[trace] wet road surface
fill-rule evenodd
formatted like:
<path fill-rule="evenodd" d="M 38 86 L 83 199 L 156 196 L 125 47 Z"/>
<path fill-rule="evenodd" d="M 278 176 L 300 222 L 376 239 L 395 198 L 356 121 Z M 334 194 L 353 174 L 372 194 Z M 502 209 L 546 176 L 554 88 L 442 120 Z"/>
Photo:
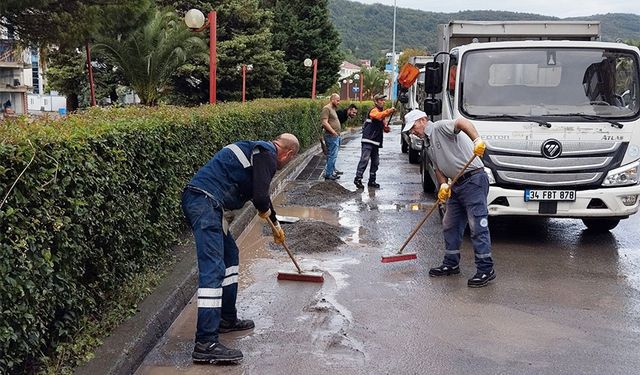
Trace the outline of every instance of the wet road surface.
<path fill-rule="evenodd" d="M 344 201 L 329 201 L 322 207 L 286 206 L 286 192 L 276 200 L 278 214 L 310 218 L 350 229 L 341 237 L 346 244 L 324 252 L 298 252 L 297 258 L 305 269 L 319 268 L 325 272 L 324 284 L 276 281 L 278 269 L 294 270 L 285 253 L 270 246 L 271 238 L 263 235 L 262 223 L 255 218 L 238 240 L 241 251 L 238 309 L 240 317 L 254 319 L 256 328 L 246 334 L 221 334 L 221 342 L 243 351 L 245 358 L 241 364 L 232 366 L 198 365 L 191 364 L 196 310 L 193 299 L 138 370 L 137 374 L 534 374 L 639 374 L 640 366 L 640 216 L 635 215 L 607 234 L 589 234 L 579 220 L 507 218 L 490 220 L 497 279 L 486 288 L 470 289 L 465 283 L 475 272 L 472 249 L 467 236 L 462 247 L 461 275 L 430 279 L 427 269 L 440 263 L 444 246 L 438 214 L 433 214 L 405 250 L 418 252 L 418 260 L 381 264 L 380 255 L 395 252 L 434 202 L 421 192 L 418 166 L 408 164 L 407 155 L 399 152 L 399 126 L 393 126 L 392 133 L 386 135 L 378 175 L 381 190 L 365 190 Z M 343 142 L 336 167 L 345 172 L 339 183 L 351 190 L 361 145 L 357 133 Z M 324 163 L 317 159 L 286 189 L 292 190 L 318 181 Z"/>

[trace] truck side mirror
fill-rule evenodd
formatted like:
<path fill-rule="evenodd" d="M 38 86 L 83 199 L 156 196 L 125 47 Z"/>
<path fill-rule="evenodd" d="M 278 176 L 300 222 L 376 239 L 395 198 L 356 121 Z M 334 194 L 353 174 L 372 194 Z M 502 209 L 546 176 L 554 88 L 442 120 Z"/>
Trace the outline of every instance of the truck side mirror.
<path fill-rule="evenodd" d="M 398 100 L 400 103 L 405 104 L 409 102 L 409 99 L 408 90 L 403 88 L 399 88 L 398 93 Z"/>
<path fill-rule="evenodd" d="M 442 108 L 442 102 L 440 99 L 432 98 L 428 98 L 424 100 L 423 105 L 424 111 L 427 115 L 432 116 L 437 116 L 441 114 Z"/>
<path fill-rule="evenodd" d="M 442 63 L 433 61 L 434 62 L 428 62 L 425 66 L 425 90 L 426 94 L 437 94 L 442 91 L 443 73 L 443 68 Z"/>

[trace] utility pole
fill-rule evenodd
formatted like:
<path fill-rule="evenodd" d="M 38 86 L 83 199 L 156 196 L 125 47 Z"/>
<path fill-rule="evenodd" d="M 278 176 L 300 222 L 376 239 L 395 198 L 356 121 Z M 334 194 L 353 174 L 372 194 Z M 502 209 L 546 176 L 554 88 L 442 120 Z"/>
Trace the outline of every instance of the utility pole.
<path fill-rule="evenodd" d="M 392 90 L 391 99 L 395 101 L 397 93 L 396 72 L 396 52 L 395 48 L 396 30 L 396 0 L 394 0 L 393 24 L 393 30 L 392 53 Z"/>

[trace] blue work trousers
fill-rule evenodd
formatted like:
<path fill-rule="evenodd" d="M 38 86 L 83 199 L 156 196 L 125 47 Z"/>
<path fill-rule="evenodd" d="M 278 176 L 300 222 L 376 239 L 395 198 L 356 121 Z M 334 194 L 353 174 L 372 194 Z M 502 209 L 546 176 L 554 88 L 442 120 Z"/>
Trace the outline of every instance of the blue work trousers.
<path fill-rule="evenodd" d="M 491 242 L 488 224 L 487 198 L 489 187 L 487 173 L 477 173 L 461 183 L 454 184 L 451 189 L 452 193 L 446 204 L 446 210 L 443 221 L 443 229 L 445 245 L 445 255 L 443 264 L 447 266 L 458 266 L 460 259 L 460 250 L 466 225 L 468 222 L 470 229 L 471 239 L 475 255 L 475 263 L 478 271 L 485 273 L 493 269 L 493 261 L 491 251 Z"/>
<path fill-rule="evenodd" d="M 337 159 L 340 143 L 340 136 L 334 136 L 330 134 L 325 133 L 324 138 L 325 143 L 327 147 L 327 161 L 325 169 L 325 177 L 330 177 L 334 174 L 336 161 Z"/>
<path fill-rule="evenodd" d="M 238 248 L 231 234 L 224 231 L 223 226 L 223 211 L 219 203 L 201 192 L 194 191 L 187 188 L 182 195 L 182 209 L 192 229 L 195 239 L 199 274 L 198 279 L 197 304 L 198 310 L 196 336 L 196 342 L 218 342 L 219 327 L 221 319 L 234 323 L 238 317 L 236 307 L 239 254 Z"/>
<path fill-rule="evenodd" d="M 376 173 L 378 169 L 379 163 L 379 146 L 364 142 L 361 147 L 361 156 L 357 167 L 356 178 L 361 180 L 363 176 L 369 162 L 371 160 L 371 164 L 369 170 L 369 182 L 376 182 Z"/>

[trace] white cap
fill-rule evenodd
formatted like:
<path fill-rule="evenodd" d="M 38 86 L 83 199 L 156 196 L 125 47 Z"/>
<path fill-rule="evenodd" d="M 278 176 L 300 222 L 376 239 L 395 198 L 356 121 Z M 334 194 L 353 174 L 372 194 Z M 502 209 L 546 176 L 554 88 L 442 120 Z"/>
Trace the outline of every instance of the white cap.
<path fill-rule="evenodd" d="M 406 114 L 404 118 L 405 120 L 405 125 L 402 131 L 402 132 L 406 132 L 410 130 L 414 125 L 416 121 L 424 117 L 428 117 L 426 113 L 420 110 L 416 109 L 414 109 Z"/>

